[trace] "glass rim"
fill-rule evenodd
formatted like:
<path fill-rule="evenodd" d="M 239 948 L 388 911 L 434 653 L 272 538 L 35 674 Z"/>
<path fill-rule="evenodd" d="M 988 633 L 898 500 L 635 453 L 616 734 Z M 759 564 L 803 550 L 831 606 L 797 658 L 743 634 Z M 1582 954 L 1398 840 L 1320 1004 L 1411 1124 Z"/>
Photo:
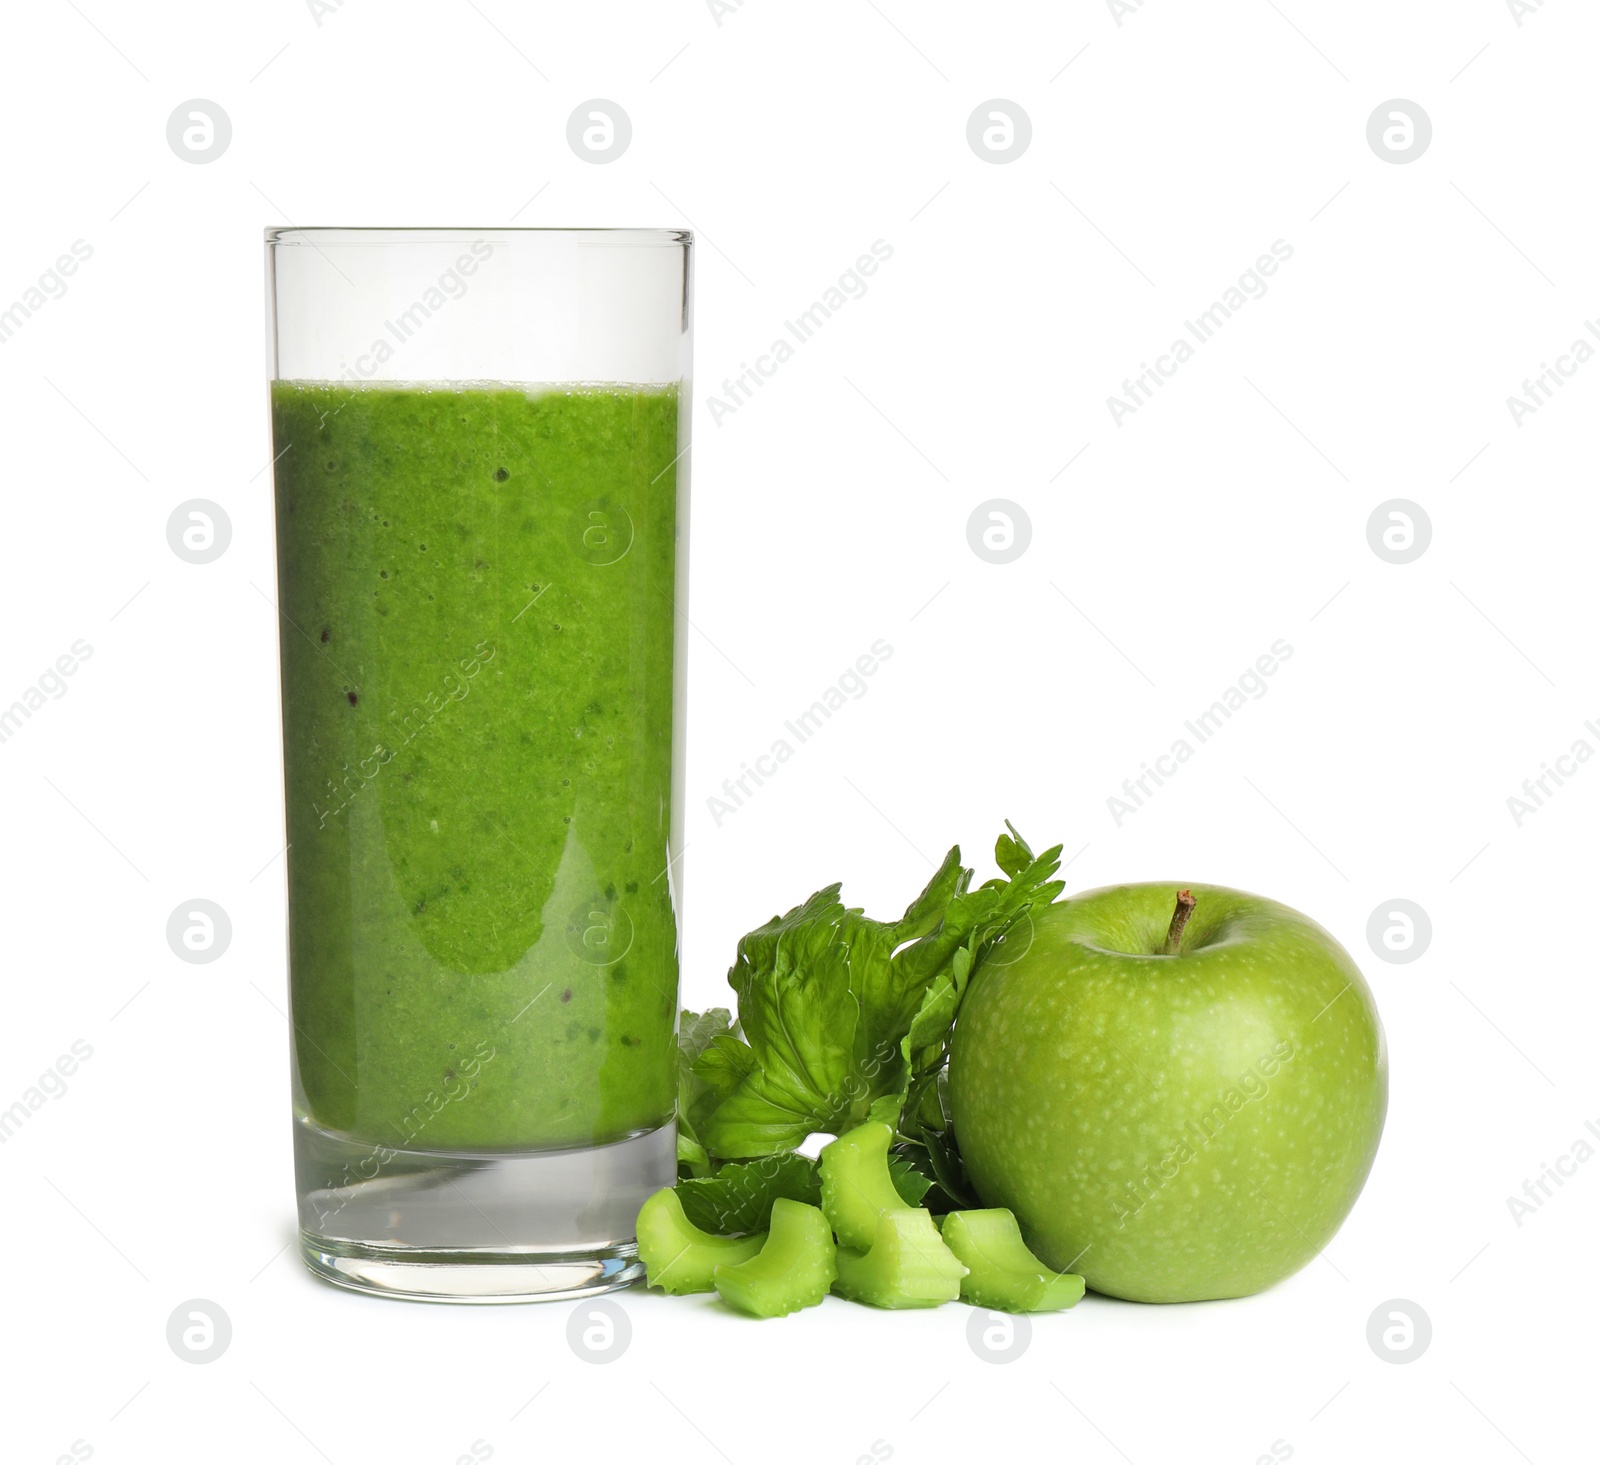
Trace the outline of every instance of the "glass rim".
<path fill-rule="evenodd" d="M 420 244 L 469 243 L 483 239 L 513 240 L 526 237 L 565 238 L 578 242 L 591 238 L 598 243 L 626 243 L 680 247 L 693 244 L 693 230 L 671 227 L 589 226 L 495 226 L 476 228 L 461 226 L 271 226 L 264 229 L 264 241 L 268 247 L 305 244 L 313 247 L 416 243 Z"/>

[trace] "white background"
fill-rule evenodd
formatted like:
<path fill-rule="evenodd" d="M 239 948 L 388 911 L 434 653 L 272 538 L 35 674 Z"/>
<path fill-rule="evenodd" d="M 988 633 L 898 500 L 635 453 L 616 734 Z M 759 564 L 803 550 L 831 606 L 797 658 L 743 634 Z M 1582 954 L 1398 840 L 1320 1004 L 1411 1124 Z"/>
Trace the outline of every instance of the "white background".
<path fill-rule="evenodd" d="M 97 1461 L 454 1462 L 480 1440 L 495 1457 L 762 1461 L 963 1460 L 1007 1449 L 1094 1462 L 1253 1462 L 1280 1441 L 1300 1460 L 1564 1461 L 1589 1437 L 1600 1162 L 1584 1165 L 1518 1226 L 1506 1202 L 1598 1120 L 1594 827 L 1600 768 L 1587 763 L 1518 827 L 1505 801 L 1600 718 L 1592 645 L 1595 363 L 1518 427 L 1505 402 L 1596 313 L 1592 8 L 1554 0 L 1516 22 L 1503 0 L 1177 3 L 966 6 L 751 0 L 717 22 L 701 0 L 554 7 L 352 0 L 317 23 L 300 0 L 167 3 L 48 0 L 8 16 L 2 306 L 82 238 L 93 257 L 0 348 L 7 498 L 0 705 L 20 696 L 79 637 L 94 655 L 0 750 L 10 931 L 0 1108 L 81 1038 L 94 1056 L 3 1145 L 8 1460 L 50 1462 L 81 1440 Z M 896 913 L 951 841 L 982 869 L 1005 816 L 1038 845 L 1066 842 L 1069 890 L 1137 877 L 1226 882 L 1272 894 L 1326 923 L 1368 970 L 1392 1046 L 1392 1109 L 1372 1180 L 1326 1257 L 1263 1297 L 1152 1309 L 1097 1299 L 1036 1322 L 1028 1351 L 1000 1367 L 968 1347 L 966 1308 L 883 1315 L 835 1301 L 781 1323 L 752 1325 L 707 1302 L 625 1293 L 633 1342 L 613 1364 L 582 1363 L 565 1343 L 568 1306 L 456 1309 L 380 1303 L 314 1284 L 294 1258 L 286 1069 L 281 832 L 260 238 L 264 224 L 511 223 L 691 225 L 699 231 L 685 1001 L 716 1002 L 737 935 L 833 879 L 873 914 Z M 895 652 L 869 689 L 720 828 L 705 801 L 879 637 Z M 1106 802 L 1279 637 L 1295 651 L 1262 696 L 1120 827 Z M 751 402 L 716 426 L 706 400 L 878 238 L 894 257 Z M 1294 257 L 1150 403 L 1117 427 L 1105 401 L 1279 238 Z M 186 966 L 166 946 L 167 914 L 195 896 L 220 902 L 234 926 L 222 960 Z M 223 504 L 235 537 L 215 564 L 186 565 L 166 545 L 167 515 L 191 497 Z M 1435 932 L 1420 960 L 1391 966 L 1367 946 L 1368 915 L 1395 897 L 1420 903 Z M 215 1363 L 184 1363 L 164 1341 L 168 1314 L 193 1297 L 226 1310 L 234 1339 Z M 1368 547 L 1370 512 L 1394 497 L 1423 505 L 1434 537 L 1419 560 L 1393 566 Z M 967 517 L 993 497 L 1021 504 L 1033 525 L 1026 554 L 994 566 L 968 548 Z M 1372 1310 L 1399 1297 L 1429 1314 L 1433 1343 L 1415 1363 L 1383 1362 L 1365 1340 Z M 567 116 L 595 96 L 627 109 L 633 144 L 603 167 L 568 148 Z M 227 110 L 232 145 L 203 167 L 168 148 L 167 116 L 191 97 Z M 1032 146 L 1003 166 L 968 147 L 967 117 L 992 97 L 1027 110 Z M 1432 147 L 1403 166 L 1368 147 L 1368 115 L 1394 97 L 1428 112 Z"/>

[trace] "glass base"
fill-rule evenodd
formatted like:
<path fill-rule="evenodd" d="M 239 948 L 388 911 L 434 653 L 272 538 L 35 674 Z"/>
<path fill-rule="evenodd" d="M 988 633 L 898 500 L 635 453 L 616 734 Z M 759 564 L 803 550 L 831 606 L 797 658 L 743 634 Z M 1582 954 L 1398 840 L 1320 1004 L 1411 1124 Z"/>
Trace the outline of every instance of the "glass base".
<path fill-rule="evenodd" d="M 322 1129 L 302 1117 L 295 1125 L 295 1149 L 303 1260 L 315 1276 L 353 1291 L 412 1300 L 473 1303 L 507 1303 L 582 1297 L 626 1286 L 644 1275 L 636 1254 L 634 1227 L 639 1207 L 654 1190 L 673 1183 L 676 1171 L 676 1133 L 673 1124 L 605 1146 L 536 1152 L 422 1151 L 364 1144 Z"/>

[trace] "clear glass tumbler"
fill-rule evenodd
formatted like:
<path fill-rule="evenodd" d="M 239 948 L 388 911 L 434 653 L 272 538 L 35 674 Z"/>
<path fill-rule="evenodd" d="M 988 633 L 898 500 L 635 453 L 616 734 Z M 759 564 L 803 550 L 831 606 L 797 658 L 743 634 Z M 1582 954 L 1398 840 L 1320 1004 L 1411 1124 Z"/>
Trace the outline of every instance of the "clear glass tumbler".
<path fill-rule="evenodd" d="M 678 230 L 291 229 L 267 231 L 287 862 L 295 1158 L 303 1254 L 313 1273 L 354 1290 L 420 1299 L 495 1302 L 577 1296 L 626 1284 L 638 1275 L 633 1223 L 646 1195 L 673 1180 L 684 699 L 691 236 Z"/>

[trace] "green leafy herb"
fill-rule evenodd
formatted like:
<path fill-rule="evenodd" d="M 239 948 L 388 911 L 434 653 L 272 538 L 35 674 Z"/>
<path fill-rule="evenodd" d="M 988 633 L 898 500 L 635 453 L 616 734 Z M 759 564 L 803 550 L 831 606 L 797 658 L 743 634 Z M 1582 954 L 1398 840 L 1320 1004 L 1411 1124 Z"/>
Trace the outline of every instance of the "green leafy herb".
<path fill-rule="evenodd" d="M 718 1095 L 709 1083 L 695 1073 L 695 1065 L 715 1038 L 729 1032 L 733 1016 L 727 1008 L 713 1008 L 703 1013 L 682 1011 L 679 1018 L 678 1111 L 677 1156 L 680 1174 L 708 1175 L 712 1172 L 710 1159 L 697 1134 L 698 1117 L 716 1103 Z"/>
<path fill-rule="evenodd" d="M 717 1037 L 694 1066 L 696 1076 L 720 1095 L 720 1103 L 701 1121 L 699 1137 L 712 1155 L 745 1159 L 793 1148 L 814 1132 L 838 1132 L 864 1120 L 874 1100 L 901 1087 L 906 1077 L 901 1041 L 939 964 L 936 944 L 951 900 L 971 878 L 953 847 L 928 885 L 897 922 L 879 922 L 843 905 L 835 884 L 741 939 L 729 980 L 738 997 L 740 1037 Z"/>
<path fill-rule="evenodd" d="M 906 1090 L 896 1123 L 902 1153 L 915 1160 L 919 1148 L 940 1192 L 928 1202 L 934 1210 L 973 1205 L 942 1090 L 955 1018 L 970 981 L 984 963 L 1012 961 L 1032 940 L 1027 914 L 1034 904 L 1046 905 L 1062 891 L 1063 883 L 1054 879 L 1062 847 L 1058 845 L 1037 856 L 1010 823 L 996 843 L 995 858 L 1008 877 L 955 896 L 932 940 L 945 946 L 950 954 L 929 982 L 902 1043 Z M 885 1117 L 881 1104 L 873 1117 Z"/>
<path fill-rule="evenodd" d="M 921 1206 L 934 1183 L 909 1160 L 897 1154 L 890 1154 L 887 1163 L 890 1177 L 896 1191 L 908 1205 Z"/>
<path fill-rule="evenodd" d="M 686 1218 L 698 1228 L 721 1236 L 766 1230 L 773 1202 L 780 1197 L 816 1206 L 821 1196 L 816 1162 L 793 1152 L 742 1163 L 732 1162 L 721 1165 L 713 1176 L 680 1180 L 676 1188 Z"/>
<path fill-rule="evenodd" d="M 971 890 L 972 871 L 961 866 L 959 846 L 951 849 L 927 886 L 896 922 L 878 922 L 843 904 L 836 884 L 742 938 L 728 979 L 739 1000 L 737 1032 L 698 1026 L 684 1050 L 687 1074 L 680 1087 L 680 1116 L 693 1144 L 684 1163 L 701 1177 L 720 1160 L 757 1158 L 791 1151 L 812 1133 L 839 1133 L 874 1117 L 890 1123 L 908 1144 L 927 1146 L 924 1131 L 948 1130 L 933 1080 L 945 1063 L 950 1029 L 971 975 L 1005 940 L 1032 903 L 1052 901 L 1063 887 L 1051 880 L 1059 861 L 1059 846 L 1038 858 L 1010 825 L 995 849 L 1006 876 Z"/>

